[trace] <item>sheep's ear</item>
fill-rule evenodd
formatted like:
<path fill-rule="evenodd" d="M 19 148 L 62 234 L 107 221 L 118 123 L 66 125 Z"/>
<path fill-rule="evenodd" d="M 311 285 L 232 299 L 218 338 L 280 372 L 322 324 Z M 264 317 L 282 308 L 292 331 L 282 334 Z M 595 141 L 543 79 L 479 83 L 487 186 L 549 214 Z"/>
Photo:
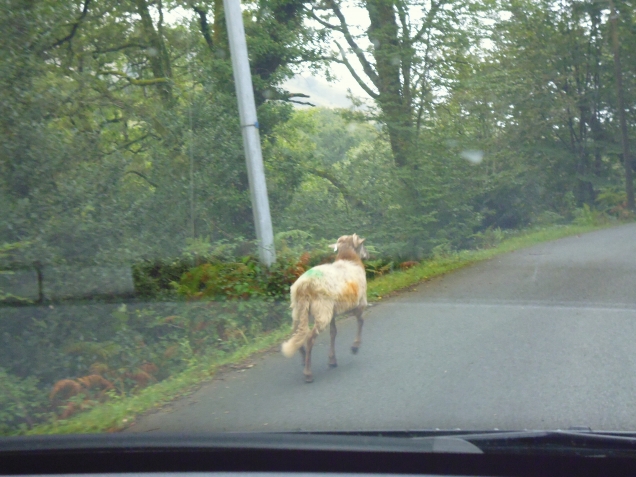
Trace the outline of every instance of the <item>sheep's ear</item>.
<path fill-rule="evenodd" d="M 355 248 L 359 247 L 366 239 L 360 238 L 357 234 L 353 234 L 352 239 L 353 237 L 353 243 Z"/>

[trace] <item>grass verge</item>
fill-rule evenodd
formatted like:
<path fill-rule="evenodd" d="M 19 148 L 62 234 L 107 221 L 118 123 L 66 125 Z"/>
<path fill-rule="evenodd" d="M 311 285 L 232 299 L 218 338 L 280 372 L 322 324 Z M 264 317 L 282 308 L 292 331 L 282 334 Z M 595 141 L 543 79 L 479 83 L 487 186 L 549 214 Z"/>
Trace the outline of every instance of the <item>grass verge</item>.
<path fill-rule="evenodd" d="M 611 223 L 600 225 L 577 225 L 557 226 L 522 232 L 504 240 L 492 248 L 473 250 L 467 250 L 425 261 L 410 269 L 396 272 L 379 277 L 368 283 L 368 293 L 369 301 L 375 301 L 420 282 L 481 261 L 489 259 L 497 255 L 528 247 L 537 244 L 569 236 L 576 235 L 617 225 L 617 223 Z"/>
<path fill-rule="evenodd" d="M 226 366 L 238 363 L 283 341 L 290 332 L 290 325 L 262 336 L 225 357 L 210 360 L 194 364 L 186 370 L 154 385 L 147 387 L 135 395 L 122 398 L 116 396 L 112 399 L 85 412 L 71 417 L 65 420 L 60 420 L 47 424 L 39 425 L 28 431 L 26 435 L 53 434 L 72 434 L 106 432 L 115 432 L 128 426 L 138 415 L 160 407 L 178 398 L 192 393 L 204 382 L 209 379 L 220 369 Z"/>
<path fill-rule="evenodd" d="M 68 419 L 34 427 L 26 434 L 62 434 L 112 432 L 120 430 L 128 426 L 138 415 L 160 407 L 178 398 L 192 393 L 204 382 L 208 380 L 220 369 L 226 366 L 238 363 L 260 352 L 267 350 L 280 343 L 286 338 L 290 331 L 289 325 L 285 325 L 281 329 L 271 332 L 256 339 L 227 356 L 196 363 L 185 371 L 147 388 L 133 396 L 123 398 L 115 397 L 109 401 Z M 498 255 L 544 242 L 610 227 L 616 223 L 599 225 L 569 225 L 522 232 L 501 242 L 497 246 L 487 249 L 464 251 L 423 262 L 408 270 L 396 272 L 379 277 L 369 283 L 368 294 L 370 301 L 376 301 L 417 283 L 481 261 L 486 260 Z"/>

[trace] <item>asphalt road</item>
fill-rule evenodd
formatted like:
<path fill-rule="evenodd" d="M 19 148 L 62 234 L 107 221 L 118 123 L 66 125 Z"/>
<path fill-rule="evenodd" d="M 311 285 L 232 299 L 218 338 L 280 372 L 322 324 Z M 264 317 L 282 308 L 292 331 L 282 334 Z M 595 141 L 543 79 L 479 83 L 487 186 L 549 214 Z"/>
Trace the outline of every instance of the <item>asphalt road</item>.
<path fill-rule="evenodd" d="M 320 335 L 312 358 L 315 383 L 305 385 L 299 355 L 289 360 L 274 351 L 256 359 L 252 368 L 224 373 L 191 396 L 136 421 L 129 432 L 408 429 L 563 429 L 573 426 L 588 426 L 595 430 L 636 430 L 636 224 L 554 241 L 508 254 L 424 283 L 367 311 L 359 355 L 351 355 L 349 348 L 354 337 L 355 319 L 348 318 L 338 323 L 337 352 L 338 368 L 327 367 L 329 332 Z"/>

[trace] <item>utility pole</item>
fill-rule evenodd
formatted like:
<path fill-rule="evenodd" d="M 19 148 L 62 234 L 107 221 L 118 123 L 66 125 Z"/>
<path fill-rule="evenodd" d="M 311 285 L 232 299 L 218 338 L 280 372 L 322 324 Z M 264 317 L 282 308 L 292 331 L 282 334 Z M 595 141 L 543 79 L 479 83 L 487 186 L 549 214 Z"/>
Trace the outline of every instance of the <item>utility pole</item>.
<path fill-rule="evenodd" d="M 617 106 L 622 139 L 623 155 L 623 159 L 625 171 L 627 207 L 632 212 L 635 208 L 634 189 L 633 182 L 632 165 L 625 113 L 622 79 L 622 69 L 620 59 L 620 43 L 618 37 L 618 17 L 613 0 L 610 0 L 610 17 L 609 19 L 615 68 L 617 100 Z"/>
<path fill-rule="evenodd" d="M 266 185 L 253 89 L 248 57 L 240 0 L 223 0 L 232 65 L 239 110 L 248 174 L 249 185 L 257 239 L 260 262 L 270 267 L 276 260 L 270 211 Z"/>

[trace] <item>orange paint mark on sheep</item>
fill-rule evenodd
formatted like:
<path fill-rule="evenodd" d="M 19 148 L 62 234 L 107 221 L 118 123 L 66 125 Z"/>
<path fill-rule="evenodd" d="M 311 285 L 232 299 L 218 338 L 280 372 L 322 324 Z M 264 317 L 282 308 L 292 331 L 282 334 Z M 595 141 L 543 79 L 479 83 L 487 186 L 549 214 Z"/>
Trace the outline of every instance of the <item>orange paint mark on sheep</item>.
<path fill-rule="evenodd" d="M 359 286 L 356 282 L 350 281 L 352 282 L 345 282 L 344 289 L 342 295 L 343 299 L 347 301 L 356 301 L 358 297 L 359 290 Z"/>

